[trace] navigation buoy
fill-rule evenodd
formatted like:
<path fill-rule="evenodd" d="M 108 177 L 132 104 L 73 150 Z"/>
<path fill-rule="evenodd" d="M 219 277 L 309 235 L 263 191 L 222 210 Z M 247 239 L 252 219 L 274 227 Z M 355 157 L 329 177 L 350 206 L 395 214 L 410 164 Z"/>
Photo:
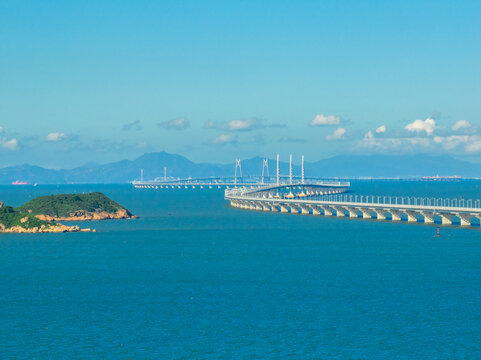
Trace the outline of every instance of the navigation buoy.
<path fill-rule="evenodd" d="M 440 227 L 437 227 L 437 232 L 436 237 L 440 237 Z"/>

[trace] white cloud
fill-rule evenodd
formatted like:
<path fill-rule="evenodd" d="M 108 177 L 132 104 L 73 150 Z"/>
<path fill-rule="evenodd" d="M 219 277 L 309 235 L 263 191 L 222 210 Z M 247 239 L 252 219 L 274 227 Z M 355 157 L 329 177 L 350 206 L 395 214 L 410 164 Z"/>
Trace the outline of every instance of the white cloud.
<path fill-rule="evenodd" d="M 433 140 L 434 140 L 435 143 L 442 145 L 442 147 L 446 150 L 452 150 L 458 147 L 459 145 L 468 143 L 470 137 L 466 135 L 462 136 L 454 135 L 450 136 L 444 137 L 439 136 L 435 136 Z"/>
<path fill-rule="evenodd" d="M 432 135 L 436 127 L 436 125 L 435 120 L 431 118 L 427 118 L 426 120 L 416 120 L 413 122 L 405 126 L 405 129 L 409 131 L 409 132 L 413 132 L 418 134 L 424 132 L 428 135 Z"/>
<path fill-rule="evenodd" d="M 14 138 L 10 139 L 6 138 L 3 134 L 0 138 L 0 148 L 4 148 L 10 150 L 17 150 L 18 148 L 18 140 Z M 0 126 L 0 134 L 4 132 L 4 128 Z"/>
<path fill-rule="evenodd" d="M 339 125 L 341 121 L 341 119 L 339 116 L 318 114 L 315 118 L 311 121 L 310 126 L 326 126 Z"/>
<path fill-rule="evenodd" d="M 247 120 L 233 120 L 229 121 L 226 125 L 228 130 L 235 131 L 245 131 L 250 130 L 253 126 L 253 121 L 249 119 Z"/>
<path fill-rule="evenodd" d="M 465 128 L 470 128 L 471 126 L 470 122 L 469 122 L 466 120 L 459 120 L 450 128 L 454 131 L 456 131 Z"/>
<path fill-rule="evenodd" d="M 229 134 L 222 134 L 217 137 L 211 140 L 211 143 L 215 144 L 220 145 L 231 143 L 235 143 L 237 141 L 237 137 L 235 135 Z"/>
<path fill-rule="evenodd" d="M 368 148 L 377 151 L 382 151 L 380 152 L 398 150 L 402 152 L 411 152 L 420 149 L 424 149 L 430 146 L 431 142 L 429 138 L 412 137 L 398 138 L 375 138 L 373 135 L 371 138 L 372 132 L 368 132 L 364 137 L 364 139 L 358 145 L 363 148 Z"/>
<path fill-rule="evenodd" d="M 341 127 L 339 128 L 338 128 L 331 134 L 326 136 L 326 140 L 338 140 L 343 139 L 346 133 L 346 129 Z"/>
<path fill-rule="evenodd" d="M 381 125 L 383 126 L 378 126 L 380 127 L 376 128 L 375 132 L 378 133 L 385 133 L 386 131 L 386 127 L 385 125 Z"/>
<path fill-rule="evenodd" d="M 189 127 L 190 127 L 190 123 L 188 119 L 184 117 L 175 119 L 169 120 L 167 120 L 157 124 L 158 126 L 163 128 L 167 130 L 183 130 Z"/>
<path fill-rule="evenodd" d="M 14 138 L 13 138 L 9 140 L 4 139 L 0 139 L 0 146 L 1 146 L 9 150 L 17 150 L 18 148 L 18 140 Z"/>
<path fill-rule="evenodd" d="M 221 125 L 222 129 L 229 131 L 249 131 L 257 129 L 266 128 L 279 128 L 284 127 L 284 125 L 275 123 L 267 124 L 263 119 L 253 118 L 246 119 L 237 119 L 225 122 Z"/>
<path fill-rule="evenodd" d="M 481 151 L 481 138 L 479 135 L 475 135 L 469 137 L 468 143 L 465 148 L 465 151 L 468 153 L 477 153 Z"/>
<path fill-rule="evenodd" d="M 424 151 L 428 150 L 433 151 L 444 151 L 457 154 L 472 154 L 481 152 L 481 135 L 454 135 L 446 136 L 420 137 L 383 138 L 379 138 L 371 137 L 372 133 L 368 132 L 358 144 L 360 147 L 382 152 L 388 152 L 398 151 L 402 153 Z"/>
<path fill-rule="evenodd" d="M 364 138 L 364 140 L 369 140 L 374 139 L 374 136 L 373 131 L 369 130 L 365 135 Z M 383 125 L 375 129 L 375 133 L 385 133 L 386 131 L 386 127 L 387 126 Z"/>
<path fill-rule="evenodd" d="M 46 141 L 58 141 L 63 139 L 67 136 L 63 133 L 59 132 L 51 132 L 53 133 L 49 133 L 46 137 Z"/>

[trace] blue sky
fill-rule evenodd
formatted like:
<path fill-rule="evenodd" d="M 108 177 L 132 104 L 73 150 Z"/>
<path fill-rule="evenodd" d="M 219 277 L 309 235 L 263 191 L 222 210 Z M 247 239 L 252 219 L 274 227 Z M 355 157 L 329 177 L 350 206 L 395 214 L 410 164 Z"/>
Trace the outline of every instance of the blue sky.
<path fill-rule="evenodd" d="M 27 162 L 50 167 L 70 167 L 93 161 L 102 163 L 137 156 L 145 152 L 164 150 L 182 154 L 195 161 L 229 162 L 238 157 L 304 154 L 311 160 L 349 153 L 446 153 L 481 162 L 481 1 L 81 1 L 0 1 L 0 167 Z"/>

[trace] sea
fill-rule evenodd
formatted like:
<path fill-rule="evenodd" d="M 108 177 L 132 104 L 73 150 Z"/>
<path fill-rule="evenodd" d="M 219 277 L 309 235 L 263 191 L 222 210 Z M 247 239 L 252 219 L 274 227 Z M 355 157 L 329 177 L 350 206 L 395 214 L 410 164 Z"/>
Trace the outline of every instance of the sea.
<path fill-rule="evenodd" d="M 479 227 L 440 226 L 440 237 L 435 237 L 437 225 L 412 224 L 383 221 L 259 212 L 228 207 L 221 189 L 135 189 L 129 185 L 40 185 L 36 186 L 0 186 L 0 200 L 12 206 L 18 206 L 37 196 L 63 193 L 100 191 L 126 207 L 140 219 L 74 223 L 98 230 L 90 233 L 32 234 L 0 234 L 0 359 L 481 359 L 481 231 Z M 349 191 L 353 194 L 481 199 L 481 181 L 354 181 Z"/>

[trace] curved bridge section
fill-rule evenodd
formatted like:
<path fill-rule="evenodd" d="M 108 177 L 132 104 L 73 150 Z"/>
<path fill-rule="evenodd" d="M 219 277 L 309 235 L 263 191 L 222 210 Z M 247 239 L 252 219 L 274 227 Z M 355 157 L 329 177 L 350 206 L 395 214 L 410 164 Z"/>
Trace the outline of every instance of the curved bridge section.
<path fill-rule="evenodd" d="M 278 194 L 272 195 L 272 190 L 255 192 L 244 189 L 226 189 L 224 198 L 229 201 L 231 206 L 243 209 L 272 212 L 290 213 L 320 216 L 332 216 L 396 221 L 419 222 L 430 224 L 435 223 L 466 226 L 475 225 L 479 226 L 481 219 L 481 200 L 476 200 L 433 198 L 398 197 L 376 196 L 363 196 L 342 194 L 342 188 L 325 188 L 318 193 Z"/>

